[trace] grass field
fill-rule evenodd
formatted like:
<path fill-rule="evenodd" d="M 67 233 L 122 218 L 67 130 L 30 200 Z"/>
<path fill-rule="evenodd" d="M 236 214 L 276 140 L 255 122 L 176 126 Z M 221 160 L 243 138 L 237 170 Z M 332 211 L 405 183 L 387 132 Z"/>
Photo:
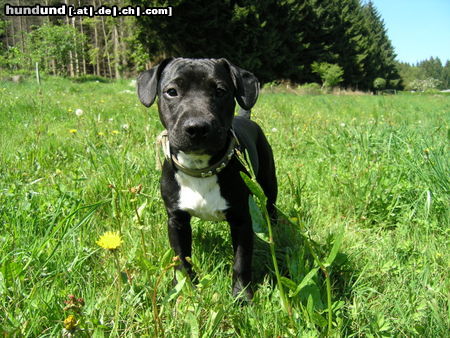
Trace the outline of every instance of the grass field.
<path fill-rule="evenodd" d="M 287 217 L 275 227 L 276 253 L 292 314 L 283 310 L 267 245 L 261 241 L 256 244 L 254 276 L 257 291 L 253 303 L 244 307 L 234 303 L 230 290 L 232 255 L 228 224 L 194 221 L 194 253 L 192 259 L 201 281 L 194 290 L 188 282 L 172 287 L 172 255 L 168 244 L 165 213 L 159 193 L 159 173 L 156 168 L 155 139 L 162 129 L 154 106 L 148 110 L 141 106 L 129 81 L 110 83 L 74 83 L 65 79 L 46 79 L 40 88 L 30 82 L 19 84 L 0 82 L 0 334 L 4 336 L 57 336 L 63 333 L 78 336 L 126 336 L 207 337 L 313 337 L 327 335 L 328 313 L 325 271 L 331 280 L 333 336 L 404 336 L 447 337 L 450 329 L 450 155 L 450 96 L 384 96 L 298 96 L 286 93 L 263 93 L 253 111 L 253 118 L 262 125 L 274 149 L 280 189 L 278 207 Z M 124 241 L 115 253 L 101 248 L 95 243 L 104 231 L 119 231 Z M 335 247 L 340 250 L 326 270 L 318 269 L 318 262 L 326 260 Z M 339 248 L 339 233 L 343 230 L 343 238 Z"/>

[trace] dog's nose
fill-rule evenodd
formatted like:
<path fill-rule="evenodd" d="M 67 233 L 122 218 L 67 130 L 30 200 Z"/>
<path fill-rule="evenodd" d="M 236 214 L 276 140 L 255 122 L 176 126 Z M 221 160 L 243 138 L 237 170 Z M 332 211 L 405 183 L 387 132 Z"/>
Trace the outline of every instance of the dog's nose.
<path fill-rule="evenodd" d="M 193 139 L 196 138 L 204 138 L 210 133 L 211 129 L 211 124 L 204 120 L 199 120 L 195 119 L 195 120 L 192 119 L 187 121 L 184 126 L 184 130 L 187 136 Z"/>

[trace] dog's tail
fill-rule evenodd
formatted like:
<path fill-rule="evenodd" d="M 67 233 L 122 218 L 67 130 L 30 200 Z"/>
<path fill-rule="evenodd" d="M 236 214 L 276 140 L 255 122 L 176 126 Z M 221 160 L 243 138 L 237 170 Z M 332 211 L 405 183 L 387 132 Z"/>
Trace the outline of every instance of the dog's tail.
<path fill-rule="evenodd" d="M 246 110 L 242 108 L 240 108 L 238 113 L 238 117 L 239 116 L 249 119 L 251 118 L 251 112 L 250 110 Z"/>

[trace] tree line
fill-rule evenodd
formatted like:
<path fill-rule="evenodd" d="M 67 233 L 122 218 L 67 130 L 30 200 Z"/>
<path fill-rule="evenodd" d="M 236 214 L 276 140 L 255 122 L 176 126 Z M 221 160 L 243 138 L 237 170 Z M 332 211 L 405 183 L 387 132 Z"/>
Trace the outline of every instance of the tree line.
<path fill-rule="evenodd" d="M 255 73 L 263 83 L 285 79 L 297 83 L 330 83 L 330 76 L 319 70 L 334 72 L 336 84 L 351 89 L 368 90 L 390 88 L 403 88 L 405 83 L 399 73 L 408 74 L 407 66 L 396 62 L 396 56 L 382 19 L 372 1 L 350 0 L 211 0 L 207 2 L 196 0 L 157 1 L 137 0 L 63 0 L 66 5 L 83 6 L 131 6 L 154 7 L 173 6 L 173 16 L 110 17 L 104 16 L 89 17 L 29 16 L 0 16 L 0 69 L 18 72 L 26 72 L 32 70 L 37 62 L 42 70 L 49 74 L 69 76 L 83 76 L 90 75 L 114 78 L 129 77 L 169 56 L 204 57 L 226 57 L 232 62 Z M 5 2 L 14 5 L 34 5 L 34 2 L 23 0 L 0 0 L 0 7 L 4 8 Z M 41 0 L 45 6 L 60 5 L 62 0 Z"/>
<path fill-rule="evenodd" d="M 300 1 L 286 0 L 263 0 L 259 1 L 241 0 L 211 0 L 207 2 L 196 0 L 178 0 L 172 17 L 153 18 L 149 17 L 138 17 L 139 38 L 149 50 L 150 54 L 156 54 L 163 49 L 166 54 L 199 57 L 206 55 L 214 57 L 224 57 L 254 72 L 263 83 L 281 79 L 288 80 L 298 83 L 323 82 L 324 74 L 314 71 L 313 63 L 336 65 L 342 69 L 341 86 L 354 89 L 372 89 L 376 78 L 384 78 L 387 87 L 398 88 L 403 86 L 395 64 L 395 53 L 380 15 L 371 1 L 365 2 L 358 0 L 304 0 Z M 147 0 L 130 0 L 135 5 L 145 6 Z M 153 1 L 155 6 L 164 6 L 166 1 Z"/>
<path fill-rule="evenodd" d="M 128 77 L 145 68 L 150 59 L 142 44 L 137 40 L 136 21 L 134 17 L 120 17 L 100 16 L 90 17 L 80 16 L 76 17 L 60 16 L 5 16 L 2 11 L 0 18 L 0 67 L 14 72 L 27 72 L 34 68 L 35 63 L 38 62 L 41 70 L 49 74 L 67 76 L 79 76 L 92 75 L 111 78 Z M 40 0 L 41 5 L 49 6 L 72 5 L 76 7 L 89 6 L 96 8 L 103 6 L 113 6 L 124 7 L 130 4 L 128 0 Z M 5 3 L 16 6 L 32 6 L 37 2 L 24 0 L 0 0 L 0 7 L 4 8 Z"/>
<path fill-rule="evenodd" d="M 450 89 L 450 60 L 448 60 L 444 63 L 437 57 L 432 57 L 413 65 L 406 63 L 398 63 L 397 67 L 405 85 L 405 90 L 424 91 L 436 89 Z"/>

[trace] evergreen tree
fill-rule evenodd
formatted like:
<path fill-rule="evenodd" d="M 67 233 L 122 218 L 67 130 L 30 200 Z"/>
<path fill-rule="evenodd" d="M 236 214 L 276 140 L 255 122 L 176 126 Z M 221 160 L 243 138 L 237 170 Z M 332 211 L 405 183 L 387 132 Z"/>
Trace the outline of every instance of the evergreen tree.
<path fill-rule="evenodd" d="M 363 17 L 360 4 L 358 0 L 334 0 L 330 2 L 330 8 L 335 14 L 333 29 L 330 33 L 333 41 L 331 47 L 333 54 L 337 56 L 336 63 L 344 69 L 344 86 L 356 89 L 360 89 L 363 85 L 362 81 L 365 76 L 365 69 L 364 64 L 367 57 L 367 43 L 364 28 L 364 17 Z"/>
<path fill-rule="evenodd" d="M 450 60 L 448 60 L 445 65 L 442 72 L 443 72 L 442 79 L 442 88 L 445 89 L 450 89 Z"/>
<path fill-rule="evenodd" d="M 141 17 L 137 20 L 141 31 L 140 38 L 144 45 L 148 47 L 151 58 L 156 61 L 162 57 L 167 55 L 191 57 L 226 57 L 231 61 L 254 72 L 262 82 L 270 81 L 276 78 L 298 78 L 298 56 L 303 49 L 301 32 L 298 26 L 298 14 L 292 9 L 290 1 L 265 0 L 257 2 L 246 0 L 240 1 L 224 0 L 214 0 L 205 3 L 199 0 L 179 0 L 174 7 L 174 15 L 169 18 L 161 18 Z M 148 5 L 146 0 L 131 0 L 134 5 Z M 152 6 L 163 6 L 166 1 L 153 1 Z"/>
<path fill-rule="evenodd" d="M 364 88 L 372 88 L 371 85 L 376 78 L 382 78 L 386 80 L 388 88 L 398 88 L 402 86 L 400 76 L 396 67 L 395 57 L 396 57 L 392 44 L 387 35 L 387 32 L 383 21 L 372 1 L 369 1 L 363 8 L 365 19 L 365 26 L 369 43 L 367 47 L 368 56 L 366 60 L 366 69 L 367 71 Z"/>
<path fill-rule="evenodd" d="M 327 21 L 320 15 L 324 12 L 316 9 L 323 2 L 327 3 L 327 1 L 321 0 L 311 0 L 307 1 L 293 1 L 290 5 L 290 14 L 292 17 L 291 24 L 294 26 L 295 30 L 297 44 L 295 62 L 292 68 L 294 73 L 290 79 L 297 82 L 302 83 L 321 82 L 320 76 L 312 71 L 312 64 L 317 61 L 332 61 L 328 56 L 326 39 L 327 35 Z"/>
<path fill-rule="evenodd" d="M 426 78 L 432 78 L 438 80 L 442 83 L 443 77 L 443 66 L 441 60 L 438 58 L 431 57 L 430 59 L 426 60 L 423 61 L 418 64 L 418 67 L 423 69 L 424 74 Z"/>

